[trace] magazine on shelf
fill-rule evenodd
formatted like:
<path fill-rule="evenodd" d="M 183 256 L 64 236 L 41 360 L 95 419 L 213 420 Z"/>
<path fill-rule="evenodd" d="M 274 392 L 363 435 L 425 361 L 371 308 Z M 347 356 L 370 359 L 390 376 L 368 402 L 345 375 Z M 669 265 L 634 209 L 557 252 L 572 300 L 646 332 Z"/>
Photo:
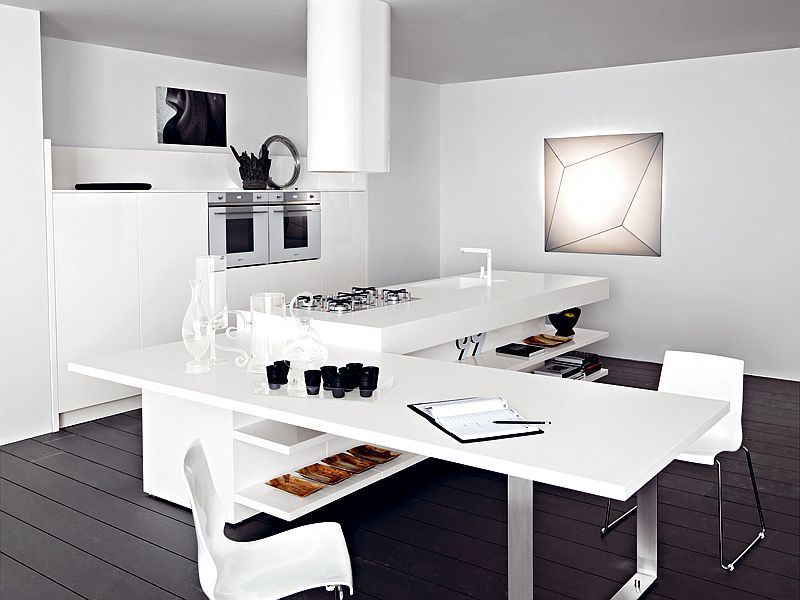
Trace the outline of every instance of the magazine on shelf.
<path fill-rule="evenodd" d="M 600 358 L 598 354 L 594 353 L 578 351 L 570 351 L 556 357 L 553 359 L 559 362 L 573 364 L 579 366 L 585 366 L 592 363 L 599 362 Z"/>
<path fill-rule="evenodd" d="M 544 433 L 538 426 L 526 424 L 495 424 L 496 420 L 514 421 L 526 419 L 510 407 L 503 397 L 472 397 L 468 398 L 410 404 L 410 408 L 430 421 L 436 426 L 462 443 L 539 434 Z"/>
<path fill-rule="evenodd" d="M 555 362 L 551 362 L 542 367 L 534 369 L 533 374 L 565 378 L 569 378 L 579 373 L 582 371 L 579 366 L 567 365 Z"/>
<path fill-rule="evenodd" d="M 536 354 L 544 352 L 544 348 L 521 343 L 510 343 L 496 348 L 495 352 L 499 354 L 503 354 L 525 358 L 529 358 Z"/>

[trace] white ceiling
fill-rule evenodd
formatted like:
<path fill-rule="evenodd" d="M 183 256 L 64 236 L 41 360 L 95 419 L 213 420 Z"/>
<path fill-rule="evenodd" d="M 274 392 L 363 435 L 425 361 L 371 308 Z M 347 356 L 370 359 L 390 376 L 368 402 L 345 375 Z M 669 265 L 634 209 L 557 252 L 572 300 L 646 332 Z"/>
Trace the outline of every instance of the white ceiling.
<path fill-rule="evenodd" d="M 800 46 L 800 0 L 388 0 L 392 6 L 392 74 L 397 76 L 440 83 L 476 80 L 787 48 Z M 47 36 L 297 75 L 305 75 L 305 0 L 0 0 L 4 3 L 42 10 L 42 33 Z"/>

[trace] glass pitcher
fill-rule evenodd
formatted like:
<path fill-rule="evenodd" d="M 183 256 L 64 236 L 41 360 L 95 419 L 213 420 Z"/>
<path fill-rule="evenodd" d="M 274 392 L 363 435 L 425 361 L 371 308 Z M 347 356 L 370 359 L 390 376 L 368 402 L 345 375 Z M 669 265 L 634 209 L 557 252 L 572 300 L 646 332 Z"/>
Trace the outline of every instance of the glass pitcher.
<path fill-rule="evenodd" d="M 258 293 L 250 296 L 250 313 L 238 310 L 224 310 L 214 315 L 214 320 L 232 314 L 249 326 L 250 334 L 250 351 L 248 352 L 240 348 L 228 347 L 219 344 L 216 339 L 214 343 L 217 349 L 233 352 L 239 355 L 235 360 L 236 365 L 241 367 L 247 365 L 247 372 L 258 374 L 264 374 L 267 365 L 285 358 L 286 321 L 285 295 L 281 293 Z M 230 327 L 226 331 L 227 338 L 236 339 L 242 334 L 238 327 Z"/>

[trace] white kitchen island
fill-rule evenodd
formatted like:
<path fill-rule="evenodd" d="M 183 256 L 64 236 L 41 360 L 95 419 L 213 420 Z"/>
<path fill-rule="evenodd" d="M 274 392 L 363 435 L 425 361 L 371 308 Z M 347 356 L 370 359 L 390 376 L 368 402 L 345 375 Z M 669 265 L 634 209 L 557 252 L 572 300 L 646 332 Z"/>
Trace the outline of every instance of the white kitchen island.
<path fill-rule="evenodd" d="M 385 287 L 390 288 L 406 288 L 416 300 L 391 306 L 340 314 L 311 311 L 307 313 L 315 319 L 315 328 L 320 332 L 324 343 L 370 350 L 454 360 L 459 356 L 453 341 L 482 333 L 486 334 L 484 347 L 493 354 L 495 347 L 547 330 L 546 315 L 569 308 L 607 300 L 609 296 L 609 282 L 607 278 L 495 270 L 491 287 L 475 273 Z M 571 350 L 607 337 L 607 331 L 576 330 L 575 341 L 561 351 Z"/>

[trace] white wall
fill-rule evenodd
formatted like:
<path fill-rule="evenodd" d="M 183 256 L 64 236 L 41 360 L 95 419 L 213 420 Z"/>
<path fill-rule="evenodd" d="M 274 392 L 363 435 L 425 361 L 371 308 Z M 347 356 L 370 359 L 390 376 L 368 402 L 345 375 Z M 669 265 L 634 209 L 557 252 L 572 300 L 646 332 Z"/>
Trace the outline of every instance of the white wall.
<path fill-rule="evenodd" d="M 156 144 L 155 113 L 155 85 L 167 85 L 227 93 L 228 142 L 240 150 L 256 151 L 267 136 L 280 132 L 293 140 L 304 155 L 307 137 L 306 90 L 305 78 L 43 37 L 44 115 L 45 136 L 51 138 L 54 146 L 230 152 L 224 149 Z M 388 284 L 439 276 L 438 186 L 440 85 L 392 78 L 392 128 L 391 173 L 369 176 L 369 278 L 371 284 Z"/>
<path fill-rule="evenodd" d="M 689 349 L 744 358 L 748 373 L 800 379 L 797 341 L 800 336 L 800 267 L 800 50 L 780 51 L 450 85 L 442 89 L 441 264 L 443 275 L 477 269 L 476 257 L 457 254 L 459 245 L 492 246 L 497 268 L 608 276 L 611 282 L 611 300 L 586 309 L 580 325 L 610 330 L 611 339 L 592 348 L 611 355 L 660 362 L 665 349 Z M 664 198 L 661 258 L 548 253 L 543 252 L 543 137 L 664 131 Z"/>
<path fill-rule="evenodd" d="M 45 136 L 51 138 L 54 146 L 74 146 L 139 149 L 177 149 L 230 153 L 228 148 L 165 145 L 157 143 L 155 110 L 156 86 L 172 86 L 226 94 L 228 144 L 240 151 L 257 152 L 264 140 L 272 134 L 283 134 L 296 143 L 302 155 L 306 152 L 306 84 L 304 78 L 292 76 L 44 37 L 42 41 L 42 51 Z"/>
<path fill-rule="evenodd" d="M 0 421 L 0 444 L 50 431 L 52 410 L 49 380 L 49 345 L 43 150 L 39 12 L 0 5 L 0 79 L 8 84 L 0 100 L 0 179 L 3 183 L 0 195 L 0 252 L 4 258 L 0 286 Z"/>
<path fill-rule="evenodd" d="M 391 101 L 391 173 L 369 175 L 369 279 L 371 285 L 383 285 L 422 280 L 439 276 L 439 187 L 440 101 L 440 85 L 393 77 Z"/>

